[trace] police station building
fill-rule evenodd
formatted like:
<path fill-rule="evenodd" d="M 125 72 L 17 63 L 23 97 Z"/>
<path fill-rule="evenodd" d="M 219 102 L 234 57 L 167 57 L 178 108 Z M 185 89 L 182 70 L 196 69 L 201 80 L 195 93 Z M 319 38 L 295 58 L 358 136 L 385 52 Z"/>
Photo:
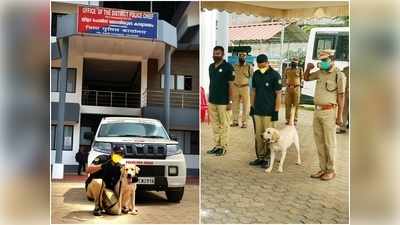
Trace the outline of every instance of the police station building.
<path fill-rule="evenodd" d="M 199 7 L 197 2 L 82 2 L 78 4 L 65 2 L 51 2 L 52 18 L 51 61 L 51 164 L 63 165 L 65 171 L 71 171 L 76 167 L 75 156 L 79 149 L 90 151 L 91 140 L 82 134 L 89 132 L 95 133 L 102 117 L 115 116 L 142 117 L 159 119 L 169 131 L 179 142 L 184 152 L 189 175 L 198 175 L 199 162 L 199 118 L 198 114 L 199 66 Z M 57 135 L 63 135 L 62 151 L 56 151 Z M 63 120 L 63 132 L 57 132 L 57 124 Z M 65 79 L 60 81 L 63 73 L 62 68 L 67 68 Z M 169 74 L 168 78 L 163 74 Z"/>

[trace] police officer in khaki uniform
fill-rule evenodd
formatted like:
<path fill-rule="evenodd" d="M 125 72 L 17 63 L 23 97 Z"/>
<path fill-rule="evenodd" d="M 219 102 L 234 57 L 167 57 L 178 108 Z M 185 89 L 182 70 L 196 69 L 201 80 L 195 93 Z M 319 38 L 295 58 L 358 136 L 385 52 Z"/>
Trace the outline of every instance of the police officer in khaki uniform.
<path fill-rule="evenodd" d="M 253 72 L 253 67 L 245 62 L 246 52 L 239 52 L 239 63 L 234 65 L 235 77 L 232 88 L 233 99 L 232 104 L 233 118 L 233 122 L 230 126 L 234 127 L 238 126 L 239 117 L 240 111 L 240 101 L 242 98 L 243 104 L 242 119 L 241 117 L 242 124 L 241 128 L 247 128 L 247 122 L 250 108 L 249 81 L 250 77 Z"/>
<path fill-rule="evenodd" d="M 300 100 L 301 87 L 303 84 L 303 73 L 302 68 L 298 67 L 299 60 L 297 58 L 293 58 L 290 64 L 290 65 L 285 71 L 283 75 L 283 82 L 286 86 L 285 101 L 286 109 L 285 107 L 286 124 L 289 124 L 290 116 L 290 114 L 292 107 L 295 107 L 295 116 L 294 121 L 295 125 L 296 125 L 298 118 L 298 107 Z"/>
<path fill-rule="evenodd" d="M 319 158 L 320 171 L 310 176 L 313 178 L 318 178 L 322 180 L 331 180 L 336 176 L 335 169 L 335 155 L 337 146 L 336 139 L 336 125 L 342 125 L 343 121 L 342 117 L 344 102 L 344 96 L 346 84 L 346 79 L 344 74 L 333 64 L 332 55 L 330 50 L 324 50 L 320 52 L 319 59 L 321 60 L 318 64 L 319 70 L 310 74 L 310 70 L 314 68 L 313 63 L 308 64 L 304 74 L 304 79 L 307 81 L 316 80 L 316 84 L 314 98 L 315 109 L 314 113 L 313 126 L 314 136 Z"/>
<path fill-rule="evenodd" d="M 209 69 L 209 76 L 210 80 L 209 89 L 209 104 L 208 108 L 214 135 L 214 141 L 215 145 L 212 149 L 207 151 L 208 154 L 216 154 L 216 156 L 222 156 L 226 153 L 228 144 L 229 118 L 228 112 L 231 108 L 232 82 L 234 79 L 234 70 L 231 64 L 230 64 L 223 59 L 224 55 L 224 48 L 221 46 L 215 46 L 213 52 L 213 57 L 214 63 L 210 64 Z"/>

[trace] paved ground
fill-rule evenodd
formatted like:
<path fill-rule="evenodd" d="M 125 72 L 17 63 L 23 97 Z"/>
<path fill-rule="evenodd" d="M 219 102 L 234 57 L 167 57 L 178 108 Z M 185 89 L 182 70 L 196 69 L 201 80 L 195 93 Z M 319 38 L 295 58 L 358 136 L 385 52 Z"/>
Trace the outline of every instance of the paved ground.
<path fill-rule="evenodd" d="M 190 182 L 185 187 L 185 193 L 181 203 L 171 203 L 167 202 L 164 192 L 147 192 L 137 195 L 137 207 L 139 211 L 139 215 L 123 215 L 119 216 L 105 215 L 98 217 L 92 216 L 93 203 L 86 200 L 83 181 L 74 181 L 70 179 L 66 179 L 66 181 L 56 182 L 52 182 L 51 205 L 51 223 L 92 223 L 90 224 L 104 223 L 108 224 L 113 223 L 137 223 L 141 224 L 150 223 L 199 223 L 199 186 L 195 184 L 199 182 Z"/>
<path fill-rule="evenodd" d="M 207 149 L 212 148 L 212 130 L 210 125 L 202 122 L 201 133 L 201 152 L 202 156 L 201 183 L 201 223 L 349 223 L 348 193 L 349 163 L 348 134 L 338 134 L 337 171 L 336 179 L 329 181 L 324 181 L 308 178 L 311 173 L 318 171 L 318 161 L 312 133 L 312 111 L 300 110 L 298 130 L 300 138 L 300 145 L 303 165 L 299 166 L 295 164 L 296 154 L 294 150 L 288 152 L 285 163 L 283 173 L 277 173 L 277 162 L 271 174 L 266 174 L 262 168 L 249 166 L 248 162 L 255 158 L 253 134 L 253 126 L 251 122 L 248 129 L 230 128 L 230 151 L 223 157 L 218 157 L 206 154 Z M 276 127 L 283 127 L 282 121 Z M 279 118 L 283 118 L 283 109 Z"/>

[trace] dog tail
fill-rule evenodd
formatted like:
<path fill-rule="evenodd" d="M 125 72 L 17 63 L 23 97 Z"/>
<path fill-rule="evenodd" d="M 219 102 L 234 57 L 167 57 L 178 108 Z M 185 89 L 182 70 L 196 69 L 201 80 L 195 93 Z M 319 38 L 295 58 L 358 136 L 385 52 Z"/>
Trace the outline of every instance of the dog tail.
<path fill-rule="evenodd" d="M 289 124 L 290 126 L 294 126 L 294 122 L 295 112 L 296 108 L 294 106 L 292 107 L 291 108 L 290 115 Z"/>

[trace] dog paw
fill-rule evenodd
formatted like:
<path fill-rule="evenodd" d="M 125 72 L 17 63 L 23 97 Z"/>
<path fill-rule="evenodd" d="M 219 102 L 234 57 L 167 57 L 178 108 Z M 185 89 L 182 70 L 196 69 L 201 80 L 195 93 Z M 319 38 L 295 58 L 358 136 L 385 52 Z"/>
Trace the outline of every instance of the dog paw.
<path fill-rule="evenodd" d="M 282 167 L 281 169 L 280 167 L 278 170 L 279 173 L 282 173 L 283 171 Z"/>
<path fill-rule="evenodd" d="M 302 163 L 300 162 L 296 162 L 296 165 L 302 165 Z"/>
<path fill-rule="evenodd" d="M 132 210 L 130 213 L 133 215 L 137 215 L 138 214 L 138 210 L 136 209 Z"/>
<path fill-rule="evenodd" d="M 265 172 L 267 173 L 269 173 L 273 170 L 269 169 L 266 169 Z"/>

